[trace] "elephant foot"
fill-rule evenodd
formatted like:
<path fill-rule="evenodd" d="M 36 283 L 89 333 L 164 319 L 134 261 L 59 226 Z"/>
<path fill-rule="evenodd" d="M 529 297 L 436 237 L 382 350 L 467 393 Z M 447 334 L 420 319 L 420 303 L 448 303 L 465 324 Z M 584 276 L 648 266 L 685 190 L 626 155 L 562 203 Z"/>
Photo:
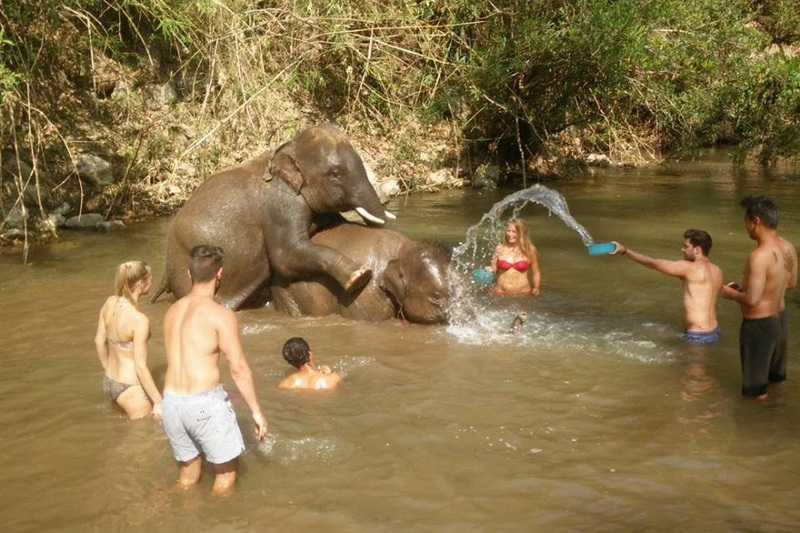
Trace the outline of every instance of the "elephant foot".
<path fill-rule="evenodd" d="M 367 268 L 363 268 L 355 271 L 350 277 L 344 286 L 345 292 L 356 292 L 365 286 L 372 278 L 372 270 Z"/>

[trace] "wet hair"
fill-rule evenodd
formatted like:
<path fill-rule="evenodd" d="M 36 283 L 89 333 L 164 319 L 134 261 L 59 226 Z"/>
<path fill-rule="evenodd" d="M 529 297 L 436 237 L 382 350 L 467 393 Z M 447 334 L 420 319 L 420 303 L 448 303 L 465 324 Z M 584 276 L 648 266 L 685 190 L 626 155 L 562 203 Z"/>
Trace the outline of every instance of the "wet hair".
<path fill-rule="evenodd" d="M 745 197 L 740 201 L 740 205 L 745 209 L 745 215 L 750 221 L 758 217 L 765 226 L 772 229 L 777 229 L 779 220 L 778 207 L 775 201 L 765 195 L 759 194 L 754 195 L 749 195 Z"/>
<path fill-rule="evenodd" d="M 302 337 L 292 337 L 284 344 L 282 352 L 284 359 L 290 364 L 299 370 L 304 365 L 310 361 L 310 348 L 307 342 Z"/>
<path fill-rule="evenodd" d="M 223 265 L 224 253 L 221 247 L 205 245 L 197 245 L 190 251 L 189 266 L 189 271 L 193 283 L 204 283 L 212 280 Z"/>
<path fill-rule="evenodd" d="M 692 229 L 688 229 L 683 233 L 683 238 L 689 240 L 690 244 L 694 247 L 696 246 L 701 248 L 705 256 L 709 255 L 713 242 L 710 234 L 703 230 Z"/>
<path fill-rule="evenodd" d="M 518 244 L 524 256 L 530 259 L 533 257 L 535 248 L 529 236 L 527 225 L 524 220 L 517 218 L 512 218 L 506 224 L 505 229 L 510 224 L 514 226 L 517 232 L 517 238 Z M 502 240 L 505 242 L 505 232 Z"/>
<path fill-rule="evenodd" d="M 134 260 L 123 263 L 118 266 L 115 281 L 115 292 L 118 297 L 124 297 L 129 300 L 133 300 L 132 295 L 134 286 L 139 282 L 151 275 L 151 270 L 148 264 L 142 261 Z"/>

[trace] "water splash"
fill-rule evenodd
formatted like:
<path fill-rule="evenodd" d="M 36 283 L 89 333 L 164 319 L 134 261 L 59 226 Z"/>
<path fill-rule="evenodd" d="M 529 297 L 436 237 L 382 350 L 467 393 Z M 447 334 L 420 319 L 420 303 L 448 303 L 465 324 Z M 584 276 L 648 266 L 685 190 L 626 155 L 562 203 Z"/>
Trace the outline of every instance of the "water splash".
<path fill-rule="evenodd" d="M 473 282 L 472 270 L 489 265 L 491 256 L 509 218 L 516 217 L 530 202 L 544 205 L 570 228 L 576 231 L 585 246 L 595 243 L 588 231 L 571 216 L 565 200 L 557 191 L 538 185 L 511 194 L 497 203 L 481 218 L 480 222 L 467 231 L 466 240 L 454 249 L 450 286 L 451 291 L 450 320 L 447 333 L 461 344 L 474 346 L 497 345 L 513 347 L 511 351 L 531 354 L 554 351 L 576 351 L 588 357 L 612 357 L 637 360 L 649 364 L 670 363 L 680 354 L 671 347 L 678 337 L 669 325 L 643 322 L 635 317 L 617 317 L 607 314 L 604 301 L 578 300 L 548 292 L 544 298 L 518 297 L 493 297 L 487 294 L 487 285 Z M 525 311 L 529 318 L 518 333 L 508 331 L 515 315 Z"/>
<path fill-rule="evenodd" d="M 585 246 L 589 246 L 595 242 L 590 233 L 571 215 L 566 200 L 559 192 L 538 184 L 509 195 L 494 205 L 488 212 L 484 214 L 480 222 L 467 230 L 466 239 L 456 250 L 456 256 L 465 255 L 471 252 L 471 259 L 476 260 L 477 244 L 483 244 L 481 238 L 489 232 L 492 240 L 496 240 L 508 219 L 517 217 L 522 210 L 528 203 L 533 202 L 547 207 L 551 213 L 555 213 L 569 228 L 577 232 Z M 514 208 L 510 216 L 503 215 L 510 208 Z"/>
<path fill-rule="evenodd" d="M 298 463 L 320 462 L 326 464 L 331 464 L 356 454 L 357 450 L 353 445 L 337 437 L 327 436 L 309 436 L 294 438 L 284 435 L 278 435 L 269 432 L 266 437 L 254 447 L 257 452 L 287 466 Z"/>
<path fill-rule="evenodd" d="M 467 230 L 465 241 L 454 249 L 452 267 L 455 275 L 450 276 L 451 306 L 450 312 L 451 322 L 455 327 L 467 325 L 486 331 L 497 331 L 497 323 L 481 323 L 488 315 L 480 306 L 479 300 L 476 296 L 476 285 L 472 279 L 472 270 L 489 264 L 492 251 L 508 219 L 518 217 L 523 208 L 531 202 L 547 207 L 550 212 L 555 214 L 570 228 L 578 233 L 585 247 L 593 244 L 594 240 L 588 231 L 571 215 L 566 200 L 559 192 L 538 184 L 509 195 L 497 203 L 473 226 Z"/>

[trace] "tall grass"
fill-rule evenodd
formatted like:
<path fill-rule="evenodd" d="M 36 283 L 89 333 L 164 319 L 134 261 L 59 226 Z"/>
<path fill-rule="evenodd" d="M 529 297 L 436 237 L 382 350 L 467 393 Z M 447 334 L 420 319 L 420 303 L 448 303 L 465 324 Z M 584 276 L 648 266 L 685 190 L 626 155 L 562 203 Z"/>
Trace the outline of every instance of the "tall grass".
<path fill-rule="evenodd" d="M 682 151 L 724 140 L 738 143 L 740 160 L 752 157 L 764 163 L 795 157 L 800 149 L 800 76 L 796 56 L 799 17 L 794 0 L 615 0 L 497 0 L 489 3 L 470 0 L 330 0 L 277 0 L 270 2 L 251 0 L 4 0 L 0 16 L 0 201 L 4 215 L 25 201 L 40 226 L 48 210 L 66 200 L 117 214 L 157 209 L 158 201 L 171 206 L 164 184 L 182 184 L 176 170 L 182 163 L 193 163 L 201 175 L 222 164 L 237 161 L 292 134 L 309 121 L 334 120 L 365 136 L 389 139 L 397 145 L 396 157 L 412 157 L 419 124 L 447 122 L 458 132 L 464 152 L 480 163 L 488 158 L 525 170 L 527 162 L 540 155 L 581 158 L 586 152 L 605 152 L 618 161 L 652 161 L 666 151 Z M 80 180 L 71 162 L 79 151 L 99 151 L 124 169 L 124 179 L 105 190 L 95 190 Z M 168 87 L 178 96 L 154 108 L 153 89 Z M 175 128 L 194 132 L 176 142 Z"/>

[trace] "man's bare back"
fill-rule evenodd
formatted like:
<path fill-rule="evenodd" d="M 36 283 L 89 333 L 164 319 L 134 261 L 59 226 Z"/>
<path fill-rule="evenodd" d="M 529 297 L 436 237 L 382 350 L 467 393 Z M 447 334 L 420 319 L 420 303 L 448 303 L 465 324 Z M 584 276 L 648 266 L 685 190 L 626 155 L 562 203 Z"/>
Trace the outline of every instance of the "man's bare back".
<path fill-rule="evenodd" d="M 171 306 L 164 318 L 164 332 L 167 366 L 164 389 L 165 393 L 192 394 L 210 390 L 218 386 L 220 382 L 220 376 L 218 363 L 220 354 L 225 355 L 231 375 L 247 405 L 251 408 L 256 426 L 256 436 L 261 439 L 266 433 L 266 424 L 258 404 L 251 372 L 241 346 L 238 323 L 234 312 L 218 304 L 214 299 L 215 285 L 195 283 L 189 293 Z"/>
<path fill-rule="evenodd" d="M 212 389 L 218 385 L 220 376 L 218 363 L 221 346 L 218 341 L 219 331 L 224 329 L 224 324 L 231 321 L 225 315 L 231 312 L 207 297 L 190 294 L 175 303 L 167 312 L 164 319 L 164 333 L 166 346 L 167 372 L 165 379 L 165 391 L 180 394 L 192 394 Z"/>
<path fill-rule="evenodd" d="M 279 383 L 278 387 L 286 389 L 302 389 L 323 390 L 335 388 L 342 380 L 341 376 L 333 372 L 328 366 L 323 366 L 312 369 L 302 369 L 285 378 Z"/>
<path fill-rule="evenodd" d="M 293 337 L 285 342 L 282 353 L 285 360 L 298 370 L 278 383 L 278 388 L 289 389 L 303 389 L 322 390 L 335 388 L 341 383 L 342 377 L 333 371 L 326 365 L 315 366 L 314 355 L 306 340 L 300 337 Z"/>
<path fill-rule="evenodd" d="M 707 259 L 691 261 L 682 261 L 684 274 L 683 278 L 684 295 L 683 293 L 684 321 L 688 331 L 710 331 L 718 326 L 716 315 L 716 303 L 723 284 L 723 274 L 721 268 L 711 262 Z"/>

